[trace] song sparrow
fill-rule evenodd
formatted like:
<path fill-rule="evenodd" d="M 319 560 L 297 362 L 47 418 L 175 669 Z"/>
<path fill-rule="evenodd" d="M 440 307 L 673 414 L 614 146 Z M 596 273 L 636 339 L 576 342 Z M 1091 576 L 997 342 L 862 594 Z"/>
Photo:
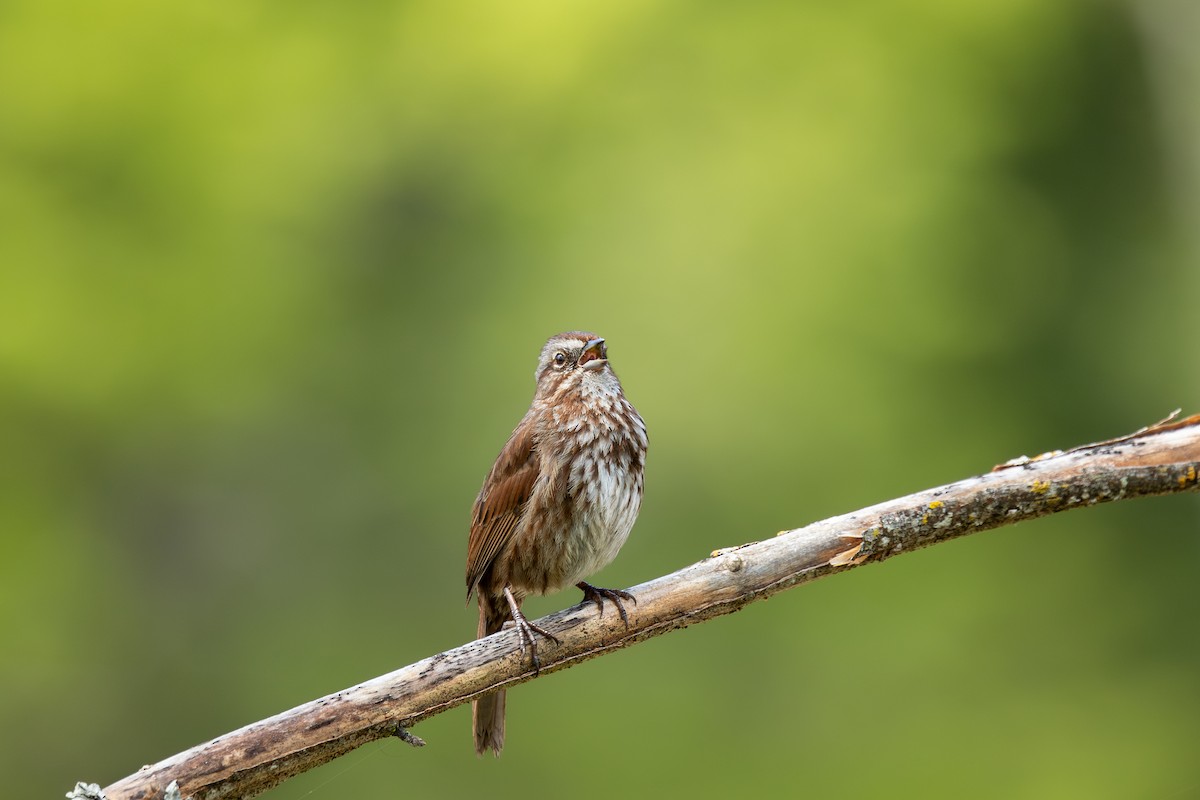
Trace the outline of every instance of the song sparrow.
<path fill-rule="evenodd" d="M 556 637 L 529 622 L 519 609 L 525 596 L 551 593 L 573 583 L 584 592 L 584 602 L 595 602 L 603 614 L 603 599 L 613 602 L 626 626 L 629 620 L 622 600 L 634 600 L 627 592 L 593 587 L 583 579 L 611 562 L 627 538 L 638 514 L 643 492 L 643 472 L 648 441 L 644 422 L 624 395 L 620 383 L 608 360 L 604 340 L 588 332 L 568 332 L 551 337 L 542 349 L 535 374 L 536 391 L 530 408 L 516 427 L 485 480 L 474 505 L 466 567 L 467 598 L 476 593 L 479 609 L 478 638 L 495 633 L 511 618 L 518 632 L 522 653 L 528 645 L 535 670 L 539 667 L 535 634 L 558 643 Z M 474 746 L 480 755 L 490 748 L 498 757 L 504 742 L 505 691 L 498 691 L 473 702 Z"/>

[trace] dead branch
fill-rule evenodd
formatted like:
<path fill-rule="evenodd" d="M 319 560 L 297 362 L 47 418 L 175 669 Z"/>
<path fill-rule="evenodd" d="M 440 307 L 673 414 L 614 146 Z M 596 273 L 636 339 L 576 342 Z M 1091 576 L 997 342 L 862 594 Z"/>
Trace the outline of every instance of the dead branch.
<path fill-rule="evenodd" d="M 536 621 L 561 639 L 561 645 L 539 644 L 543 675 L 681 627 L 722 615 L 802 583 L 957 537 L 1063 511 L 1107 502 L 1200 489 L 1200 414 L 1175 422 L 1172 418 L 1121 438 L 1031 458 L 1014 459 L 986 474 L 897 499 L 779 534 L 768 540 L 714 551 L 706 560 L 629 589 L 638 598 L 626 630 L 615 613 L 599 617 L 594 606 L 575 606 Z M 247 798 L 376 739 L 396 735 L 417 746 L 423 744 L 407 728 L 493 689 L 512 686 L 536 678 L 520 651 L 515 632 L 505 631 L 438 654 L 388 674 L 262 720 L 144 768 L 102 790 L 109 800 L 160 800 L 173 780 L 184 798 Z"/>

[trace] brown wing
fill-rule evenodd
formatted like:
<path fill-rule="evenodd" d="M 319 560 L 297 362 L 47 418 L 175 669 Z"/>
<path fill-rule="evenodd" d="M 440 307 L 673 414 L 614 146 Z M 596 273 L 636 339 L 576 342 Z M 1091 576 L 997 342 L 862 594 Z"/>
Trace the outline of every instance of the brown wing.
<path fill-rule="evenodd" d="M 538 474 L 538 464 L 535 452 L 531 415 L 527 415 L 515 430 L 498 457 L 475 502 L 468 546 L 466 573 L 467 596 L 468 600 L 489 567 L 511 540 L 521 516 L 523 509 L 531 494 Z"/>

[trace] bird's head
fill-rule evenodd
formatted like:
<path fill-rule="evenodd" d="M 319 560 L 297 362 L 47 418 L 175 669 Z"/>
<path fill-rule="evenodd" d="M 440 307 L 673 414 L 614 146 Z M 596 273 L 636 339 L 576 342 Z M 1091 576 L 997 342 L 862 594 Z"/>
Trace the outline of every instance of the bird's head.
<path fill-rule="evenodd" d="M 592 333 L 579 331 L 573 331 L 552 336 L 542 349 L 535 375 L 539 395 L 552 396 L 565 387 L 591 385 L 601 389 L 620 390 L 620 385 L 609 363 L 605 340 Z"/>

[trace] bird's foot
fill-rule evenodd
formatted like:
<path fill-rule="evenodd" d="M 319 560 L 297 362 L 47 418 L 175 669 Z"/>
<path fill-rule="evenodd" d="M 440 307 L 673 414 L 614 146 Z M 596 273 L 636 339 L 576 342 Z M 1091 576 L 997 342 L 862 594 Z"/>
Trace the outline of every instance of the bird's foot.
<path fill-rule="evenodd" d="M 521 611 L 518 603 L 507 586 L 504 593 L 509 605 L 512 616 L 512 624 L 518 632 L 520 649 L 521 653 L 525 653 L 527 645 L 530 652 L 531 662 L 535 675 L 540 674 L 540 661 L 538 656 L 535 634 L 540 635 L 558 645 L 562 642 L 554 635 L 545 629 L 530 622 Z"/>
<path fill-rule="evenodd" d="M 628 616 L 622 601 L 626 600 L 637 604 L 636 598 L 628 591 L 600 588 L 584 582 L 580 582 L 575 585 L 584 592 L 583 602 L 594 602 L 598 608 L 601 617 L 604 609 L 603 600 L 608 599 L 615 605 L 622 621 L 628 630 L 629 624 Z"/>

